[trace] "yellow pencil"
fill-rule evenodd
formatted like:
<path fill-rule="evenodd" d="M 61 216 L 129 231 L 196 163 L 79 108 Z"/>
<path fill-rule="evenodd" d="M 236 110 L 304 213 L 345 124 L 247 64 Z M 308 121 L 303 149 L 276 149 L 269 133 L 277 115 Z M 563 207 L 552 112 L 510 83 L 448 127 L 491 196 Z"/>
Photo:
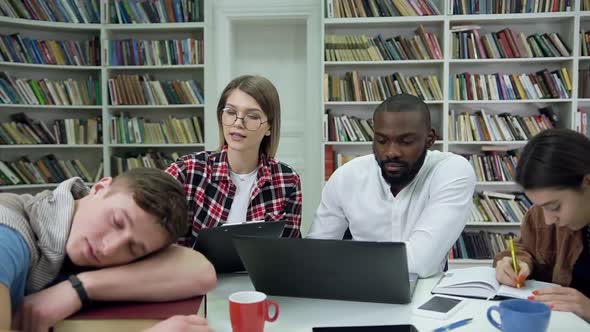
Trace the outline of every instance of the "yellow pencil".
<path fill-rule="evenodd" d="M 513 265 L 514 270 L 517 276 L 517 280 L 518 280 L 518 274 L 519 276 L 518 267 L 516 256 L 513 239 L 511 238 L 510 237 L 509 243 L 512 257 Z M 520 282 L 517 281 L 516 286 L 518 288 L 520 288 L 521 287 Z"/>

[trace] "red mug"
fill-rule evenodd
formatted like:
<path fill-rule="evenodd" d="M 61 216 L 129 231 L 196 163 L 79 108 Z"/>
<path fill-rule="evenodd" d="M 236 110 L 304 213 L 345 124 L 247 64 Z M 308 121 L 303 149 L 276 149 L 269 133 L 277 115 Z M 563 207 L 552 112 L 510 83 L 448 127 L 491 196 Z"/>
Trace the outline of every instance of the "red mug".
<path fill-rule="evenodd" d="M 279 307 L 277 303 L 268 299 L 264 293 L 253 291 L 244 291 L 233 293 L 229 298 L 230 318 L 233 332 L 263 332 L 265 321 L 272 322 L 276 321 L 279 315 Z M 270 316 L 269 309 L 274 306 L 274 315 Z"/>

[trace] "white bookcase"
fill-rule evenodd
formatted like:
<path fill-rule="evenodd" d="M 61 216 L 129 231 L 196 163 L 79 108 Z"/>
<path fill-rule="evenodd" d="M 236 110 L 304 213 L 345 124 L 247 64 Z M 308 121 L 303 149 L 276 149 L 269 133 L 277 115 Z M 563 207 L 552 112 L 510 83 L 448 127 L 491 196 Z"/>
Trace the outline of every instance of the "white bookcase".
<path fill-rule="evenodd" d="M 34 120 L 41 120 L 47 123 L 56 119 L 71 118 L 84 118 L 102 116 L 102 144 L 90 145 L 0 145 L 0 160 L 12 160 L 25 155 L 32 160 L 51 153 L 59 159 L 80 159 L 94 177 L 102 160 L 104 164 L 104 176 L 115 175 L 111 163 L 113 156 L 127 154 L 134 155 L 143 154 L 149 150 L 167 153 L 176 152 L 183 154 L 204 150 L 205 142 L 201 144 L 113 144 L 110 136 L 111 118 L 124 112 L 130 116 L 137 116 L 153 120 L 166 119 L 169 115 L 180 119 L 198 115 L 205 124 L 205 104 L 145 105 L 110 105 L 108 87 L 108 79 L 121 74 L 150 74 L 157 80 L 183 80 L 194 79 L 202 89 L 204 95 L 208 88 L 205 79 L 205 70 L 209 61 L 208 50 L 208 11 L 209 1 L 203 1 L 203 22 L 184 23 L 132 24 L 116 24 L 108 22 L 110 16 L 108 2 L 113 0 L 101 0 L 101 24 L 60 23 L 0 17 L 0 34 L 17 33 L 31 38 L 64 40 L 75 39 L 84 40 L 96 35 L 101 39 L 101 66 L 58 66 L 0 62 L 0 71 L 4 71 L 17 77 L 58 79 L 75 78 L 86 78 L 90 75 L 100 80 L 102 103 L 97 106 L 62 106 L 0 105 L 0 122 L 8 121 L 11 114 L 22 112 Z M 144 66 L 114 66 L 109 63 L 109 40 L 130 38 L 152 40 L 189 38 L 204 39 L 204 64 L 190 65 Z M 57 184 L 22 185 L 0 186 L 0 191 L 31 192 L 53 187 Z"/>
<path fill-rule="evenodd" d="M 427 102 L 431 111 L 433 127 L 441 138 L 433 148 L 438 150 L 464 154 L 479 153 L 483 145 L 496 145 L 521 148 L 527 141 L 509 142 L 458 142 L 449 137 L 449 112 L 453 110 L 460 112 L 472 112 L 483 108 L 492 115 L 510 111 L 522 115 L 538 114 L 536 109 L 550 105 L 560 117 L 559 127 L 574 129 L 574 116 L 577 109 L 590 107 L 590 99 L 578 99 L 578 67 L 590 65 L 590 57 L 580 57 L 579 35 L 580 27 L 590 31 L 590 12 L 579 12 L 579 1 L 572 5 L 574 11 L 566 12 L 529 14 L 479 15 L 451 15 L 451 0 L 440 0 L 437 4 L 444 15 L 419 17 L 347 18 L 326 18 L 324 7 L 322 37 L 328 34 L 345 35 L 367 35 L 370 39 L 380 33 L 386 38 L 399 35 L 410 37 L 419 25 L 423 25 L 427 31 L 437 34 L 443 53 L 443 60 L 382 61 L 378 62 L 327 62 L 322 51 L 323 72 L 333 74 L 356 70 L 362 75 L 386 75 L 397 71 L 407 74 L 437 74 L 445 100 Z M 477 73 L 513 72 L 530 73 L 546 68 L 553 70 L 564 66 L 570 71 L 573 88 L 571 99 L 487 101 L 452 101 L 451 85 L 453 75 L 464 72 Z M 572 51 L 572 56 L 568 57 L 463 60 L 452 58 L 452 27 L 458 25 L 473 25 L 481 26 L 481 33 L 496 32 L 507 27 L 527 35 L 537 32 L 558 32 Z M 336 115 L 343 114 L 369 119 L 379 102 L 323 102 L 318 117 L 318 122 L 325 111 L 329 109 Z M 475 231 L 482 230 L 519 233 L 519 223 L 472 222 L 467 225 L 466 230 Z M 346 143 L 324 142 L 323 145 L 331 145 L 335 151 L 350 154 L 372 154 L 371 143 Z M 521 189 L 513 182 L 477 182 L 476 191 L 492 190 L 502 192 L 515 192 Z M 490 264 L 491 260 L 458 259 L 450 261 L 450 267 Z"/>

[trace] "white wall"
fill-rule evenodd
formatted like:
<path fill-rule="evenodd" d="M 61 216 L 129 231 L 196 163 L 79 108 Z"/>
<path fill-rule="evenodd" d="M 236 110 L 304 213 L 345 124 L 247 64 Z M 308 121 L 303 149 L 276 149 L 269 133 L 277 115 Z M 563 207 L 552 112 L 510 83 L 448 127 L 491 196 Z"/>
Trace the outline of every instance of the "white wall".
<path fill-rule="evenodd" d="M 305 89 L 306 67 L 306 41 L 305 20 L 250 20 L 233 23 L 232 34 L 235 39 L 230 68 L 233 77 L 244 74 L 260 74 L 271 80 L 277 88 L 281 101 L 281 118 L 282 122 L 281 139 L 277 155 L 277 159 L 287 163 L 303 175 L 305 173 L 304 142 L 305 113 L 303 107 L 307 98 Z"/>

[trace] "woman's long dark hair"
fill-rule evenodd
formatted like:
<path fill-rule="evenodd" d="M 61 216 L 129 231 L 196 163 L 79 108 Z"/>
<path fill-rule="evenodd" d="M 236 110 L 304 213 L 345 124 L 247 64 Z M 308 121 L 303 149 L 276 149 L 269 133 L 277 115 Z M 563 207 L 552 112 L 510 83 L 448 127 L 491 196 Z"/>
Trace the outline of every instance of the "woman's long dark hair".
<path fill-rule="evenodd" d="M 526 190 L 550 188 L 567 189 L 579 189 L 586 174 L 590 174 L 590 140 L 584 135 L 568 129 L 550 129 L 542 132 L 531 139 L 522 150 L 516 170 L 516 182 Z"/>

